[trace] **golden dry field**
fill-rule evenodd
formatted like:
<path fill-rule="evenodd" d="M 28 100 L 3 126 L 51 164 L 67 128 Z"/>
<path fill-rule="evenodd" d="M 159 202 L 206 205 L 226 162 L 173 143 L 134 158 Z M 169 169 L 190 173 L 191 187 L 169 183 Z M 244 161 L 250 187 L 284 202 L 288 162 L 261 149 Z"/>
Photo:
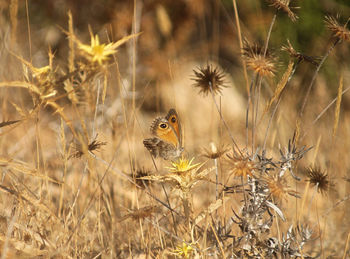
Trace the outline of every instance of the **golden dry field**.
<path fill-rule="evenodd" d="M 350 38 L 350 4 L 348 0 L 315 0 L 301 1 L 279 0 L 212 0 L 171 1 L 150 0 L 88 1 L 0 0 L 0 95 L 1 103 L 0 126 L 0 248 L 1 258 L 282 258 L 350 258 Z"/>

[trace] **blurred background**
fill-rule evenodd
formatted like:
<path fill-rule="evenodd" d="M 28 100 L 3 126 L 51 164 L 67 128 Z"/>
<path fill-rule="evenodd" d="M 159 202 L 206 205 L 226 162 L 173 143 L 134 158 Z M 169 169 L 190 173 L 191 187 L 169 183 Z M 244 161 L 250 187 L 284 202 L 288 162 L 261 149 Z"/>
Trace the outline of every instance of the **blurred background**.
<path fill-rule="evenodd" d="M 16 31 L 10 30 L 10 1 L 0 1 L 1 19 L 1 35 L 4 40 L 9 34 L 16 36 L 17 41 L 11 43 L 11 49 L 19 48 L 23 56 L 27 58 L 31 55 L 34 63 L 46 63 L 47 51 L 49 45 L 54 52 L 58 62 L 67 55 L 67 38 L 60 28 L 67 29 L 68 20 L 67 15 L 68 9 L 72 12 L 75 32 L 87 43 L 90 37 L 88 29 L 89 25 L 93 32 L 99 34 L 101 41 L 116 40 L 135 31 L 143 32 L 142 37 L 139 37 L 137 47 L 137 89 L 139 90 L 147 84 L 152 84 L 164 80 L 168 81 L 171 75 L 169 65 L 182 64 L 193 61 L 203 63 L 210 61 L 214 61 L 220 64 L 235 80 L 238 91 L 244 92 L 241 73 L 240 51 L 234 19 L 233 2 L 229 0 L 219 1 L 204 1 L 200 0 L 186 1 L 127 1 L 62 1 L 18 1 L 18 20 L 16 26 Z M 350 3 L 346 0 L 329 1 L 325 0 L 311 0 L 309 1 L 291 1 L 291 6 L 299 7 L 291 10 L 295 12 L 299 18 L 296 22 L 291 22 L 287 15 L 281 12 L 273 29 L 270 45 L 271 49 L 279 53 L 282 45 L 286 45 L 286 39 L 290 40 L 295 49 L 310 56 L 321 56 L 329 43 L 329 33 L 325 27 L 324 16 L 328 14 L 335 15 L 339 14 L 344 24 L 350 12 Z M 270 6 L 268 1 L 247 0 L 237 2 L 243 37 L 252 42 L 265 42 L 269 25 L 276 10 Z M 349 62 L 349 45 L 343 44 L 332 56 L 324 67 L 326 79 L 329 83 L 336 83 L 333 74 Z M 119 56 L 120 64 L 127 74 L 131 61 L 126 52 L 125 56 Z M 298 72 L 301 82 L 307 79 L 307 69 L 300 68 Z M 282 64 L 288 60 L 288 54 L 278 55 Z M 29 47 L 28 21 L 30 26 L 31 53 Z"/>
<path fill-rule="evenodd" d="M 67 71 L 67 60 L 68 50 L 67 37 L 63 30 L 68 28 L 68 11 L 72 11 L 74 31 L 84 44 L 89 44 L 90 38 L 89 28 L 93 33 L 98 34 L 102 42 L 114 41 L 134 32 L 142 32 L 134 49 L 132 42 L 120 48 L 117 57 L 120 74 L 126 99 L 135 97 L 138 109 L 146 112 L 152 117 L 160 113 L 164 113 L 171 107 L 176 107 L 181 114 L 187 112 L 184 123 L 189 127 L 205 114 L 212 114 L 214 105 L 206 99 L 195 94 L 196 90 L 192 89 L 194 69 L 209 63 L 217 65 L 225 74 L 228 87 L 222 95 L 223 110 L 228 118 L 235 126 L 235 134 L 244 131 L 247 92 L 246 83 L 243 73 L 237 29 L 235 23 L 232 1 L 204 1 L 200 0 L 186 1 L 71 1 L 0 1 L 1 15 L 2 60 L 4 65 L 0 72 L 3 81 L 18 78 L 15 71 L 21 73 L 21 63 L 5 50 L 9 49 L 40 67 L 48 64 L 48 53 L 49 46 L 55 55 L 55 64 L 63 71 Z M 267 97 L 271 95 L 289 60 L 289 55 L 280 48 L 287 45 L 287 39 L 298 52 L 320 58 L 333 41 L 324 23 L 325 15 L 340 15 L 340 22 L 345 23 L 350 13 L 350 3 L 346 0 L 329 1 L 311 0 L 309 1 L 291 1 L 291 9 L 300 18 L 293 22 L 284 12 L 279 12 L 278 19 L 273 28 L 269 47 L 277 59 L 276 76 L 266 80 L 262 95 Z M 345 74 L 344 81 L 348 83 L 349 44 L 339 44 L 321 68 L 321 73 L 312 92 L 315 97 L 311 101 L 320 104 L 319 108 L 324 107 L 337 92 L 340 72 Z M 237 2 L 242 34 L 242 37 L 250 42 L 264 44 L 268 30 L 275 11 L 270 2 L 250 0 Z M 301 63 L 290 85 L 292 96 L 287 94 L 287 101 L 299 105 L 311 80 L 310 70 L 314 69 L 311 64 Z M 110 73 L 111 85 L 108 89 L 109 96 L 106 114 L 117 122 L 121 115 L 121 104 L 115 80 L 118 76 L 114 66 L 110 65 Z M 207 136 L 208 129 L 203 127 L 200 123 L 188 132 L 194 132 L 197 137 Z M 10 6 L 18 4 L 17 21 L 11 25 Z M 342 101 L 342 109 L 349 110 L 349 98 L 346 94 Z M 149 118 L 145 121 L 141 121 L 143 130 L 149 123 Z M 133 78 L 133 61 L 137 75 Z M 198 136 L 198 128 L 202 128 L 203 134 Z M 209 137 L 216 141 L 218 136 L 213 135 Z M 136 94 L 131 93 L 135 84 Z M 314 117 L 319 110 L 312 110 Z M 218 119 L 216 113 L 211 119 Z"/>

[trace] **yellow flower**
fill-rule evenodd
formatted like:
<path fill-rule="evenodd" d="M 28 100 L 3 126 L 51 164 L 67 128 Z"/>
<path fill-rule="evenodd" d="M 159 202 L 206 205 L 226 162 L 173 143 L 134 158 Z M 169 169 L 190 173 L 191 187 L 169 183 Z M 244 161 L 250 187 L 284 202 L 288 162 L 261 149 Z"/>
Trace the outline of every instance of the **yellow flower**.
<path fill-rule="evenodd" d="M 117 52 L 117 48 L 124 43 L 130 39 L 139 35 L 139 32 L 138 34 L 134 34 L 127 36 L 116 42 L 112 43 L 104 44 L 100 44 L 100 41 L 98 35 L 91 35 L 91 40 L 90 45 L 86 45 L 82 43 L 73 35 L 73 39 L 77 42 L 78 46 L 79 49 L 84 52 L 89 60 L 93 63 L 97 62 L 101 66 L 104 61 L 108 60 L 109 57 Z"/>
<path fill-rule="evenodd" d="M 117 49 L 113 48 L 113 43 L 105 44 L 100 44 L 99 38 L 97 34 L 95 36 L 91 35 L 91 41 L 90 45 L 86 45 L 79 42 L 78 41 L 78 45 L 79 49 L 86 53 L 91 61 L 94 63 L 94 62 L 98 62 L 99 65 L 102 65 L 102 62 L 108 59 L 110 55 L 116 54 L 116 50 Z"/>
<path fill-rule="evenodd" d="M 205 169 L 200 171 L 201 167 L 205 164 L 203 163 L 192 164 L 193 159 L 189 160 L 185 158 L 180 158 L 178 161 L 172 162 L 173 167 L 167 167 L 171 172 L 167 174 L 163 175 L 150 175 L 138 178 L 144 180 L 149 180 L 162 182 L 167 181 L 172 182 L 176 184 L 176 188 L 180 189 L 186 193 L 193 187 L 201 180 L 205 179 L 205 178 L 214 168 Z"/>
<path fill-rule="evenodd" d="M 185 172 L 197 167 L 201 164 L 200 163 L 192 164 L 194 157 L 190 160 L 186 159 L 188 158 L 182 158 L 182 157 L 177 160 L 172 162 L 171 161 L 172 167 L 167 167 L 168 170 L 172 172 L 176 172 L 180 173 L 181 172 Z"/>
<path fill-rule="evenodd" d="M 194 243 L 188 244 L 184 242 L 183 241 L 182 245 L 176 246 L 178 247 L 174 250 L 174 254 L 175 254 L 184 258 L 190 258 L 194 249 L 192 246 L 193 244 Z"/>

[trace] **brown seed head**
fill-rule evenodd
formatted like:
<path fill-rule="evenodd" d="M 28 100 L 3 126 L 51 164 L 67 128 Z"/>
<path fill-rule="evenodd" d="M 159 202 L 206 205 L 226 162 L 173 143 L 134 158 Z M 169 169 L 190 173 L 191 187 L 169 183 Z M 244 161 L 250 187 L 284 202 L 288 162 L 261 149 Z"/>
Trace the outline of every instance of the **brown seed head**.
<path fill-rule="evenodd" d="M 291 44 L 289 40 L 287 40 L 288 45 L 283 46 L 282 49 L 284 51 L 288 52 L 289 54 L 292 58 L 296 58 L 299 61 L 305 61 L 310 63 L 316 66 L 318 66 L 319 62 L 319 58 L 317 57 L 308 56 L 296 51 Z"/>
<path fill-rule="evenodd" d="M 271 175 L 268 177 L 264 177 L 264 181 L 266 182 L 271 194 L 275 201 L 280 201 L 287 200 L 287 194 L 291 195 L 295 197 L 299 197 L 297 193 L 291 188 L 289 187 L 287 183 L 286 178 L 282 178 L 277 175 Z"/>
<path fill-rule="evenodd" d="M 229 170 L 232 175 L 236 177 L 243 176 L 243 178 L 247 178 L 248 175 L 252 177 L 253 176 L 253 172 L 257 169 L 257 165 L 247 157 L 246 157 L 236 154 L 233 153 L 232 155 L 227 154 L 227 161 L 230 166 Z"/>
<path fill-rule="evenodd" d="M 290 7 L 290 0 L 269 0 L 267 1 L 271 3 L 271 7 L 272 6 L 278 10 L 282 10 L 283 12 L 287 13 L 288 17 L 294 22 L 298 19 L 298 16 L 290 10 L 292 9 L 290 8 L 296 9 L 300 7 Z"/>
<path fill-rule="evenodd" d="M 143 168 L 139 169 L 137 169 L 135 175 L 135 180 L 136 184 L 142 188 L 146 188 L 145 187 L 150 185 L 151 181 L 150 181 L 146 179 L 141 179 L 142 177 L 146 177 L 150 175 L 151 175 L 152 172 Z"/>
<path fill-rule="evenodd" d="M 224 74 L 216 67 L 211 66 L 213 65 L 206 65 L 206 67 L 200 67 L 193 71 L 195 75 L 192 79 L 196 82 L 193 86 L 196 87 L 200 88 L 199 93 L 201 93 L 205 96 L 209 94 L 212 91 L 214 95 L 218 93 L 221 93 L 223 87 L 227 87 L 224 83 Z"/>
<path fill-rule="evenodd" d="M 125 215 L 121 218 L 120 217 L 119 222 L 123 221 L 129 218 L 131 218 L 134 220 L 139 220 L 147 218 L 152 216 L 152 215 L 161 211 L 160 207 L 154 205 L 150 205 L 139 209 L 137 209 Z"/>
<path fill-rule="evenodd" d="M 333 33 L 333 37 L 338 39 L 344 41 L 350 42 L 350 32 L 347 28 L 347 25 L 350 19 L 349 17 L 348 21 L 342 26 L 341 26 L 337 19 L 331 16 L 326 16 L 325 18 L 325 22 L 329 30 Z"/>
<path fill-rule="evenodd" d="M 331 180 L 326 171 L 321 170 L 321 168 L 319 167 L 309 167 L 307 171 L 308 181 L 312 184 L 316 186 L 317 186 L 317 190 L 323 194 L 326 194 L 334 185 Z"/>
<path fill-rule="evenodd" d="M 266 51 L 266 55 L 264 52 L 264 49 L 260 46 L 256 44 L 252 45 L 247 41 L 245 41 L 245 46 L 243 49 L 243 56 L 245 59 L 248 67 L 252 70 L 257 74 L 261 76 L 273 76 L 275 71 L 275 58 L 268 52 L 270 51 Z"/>
<path fill-rule="evenodd" d="M 203 156 L 208 158 L 211 159 L 216 159 L 220 157 L 228 151 L 228 150 L 229 149 L 224 147 L 226 146 L 222 145 L 218 147 L 214 144 L 216 143 L 211 142 L 210 145 L 210 149 L 203 148 Z"/>
<path fill-rule="evenodd" d="M 97 140 L 97 135 L 96 137 L 92 142 L 88 144 L 87 149 L 87 151 L 93 152 L 94 151 L 99 151 L 100 147 L 107 144 L 107 142 L 102 142 Z M 77 147 L 77 150 L 68 158 L 72 158 L 72 157 L 76 158 L 80 158 L 84 155 L 84 151 L 82 147 Z"/>

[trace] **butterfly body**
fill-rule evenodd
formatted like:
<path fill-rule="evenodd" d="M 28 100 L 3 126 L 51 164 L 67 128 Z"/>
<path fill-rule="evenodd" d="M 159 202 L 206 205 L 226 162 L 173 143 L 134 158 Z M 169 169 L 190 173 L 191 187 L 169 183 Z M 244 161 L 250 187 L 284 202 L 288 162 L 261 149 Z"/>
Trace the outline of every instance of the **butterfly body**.
<path fill-rule="evenodd" d="M 183 151 L 182 143 L 181 126 L 177 113 L 174 109 L 170 109 L 168 113 L 165 117 L 159 117 L 154 120 L 151 126 L 151 133 L 155 136 L 152 138 L 144 139 L 143 144 L 150 152 L 154 157 L 161 157 L 166 160 L 173 160 L 179 157 Z"/>

